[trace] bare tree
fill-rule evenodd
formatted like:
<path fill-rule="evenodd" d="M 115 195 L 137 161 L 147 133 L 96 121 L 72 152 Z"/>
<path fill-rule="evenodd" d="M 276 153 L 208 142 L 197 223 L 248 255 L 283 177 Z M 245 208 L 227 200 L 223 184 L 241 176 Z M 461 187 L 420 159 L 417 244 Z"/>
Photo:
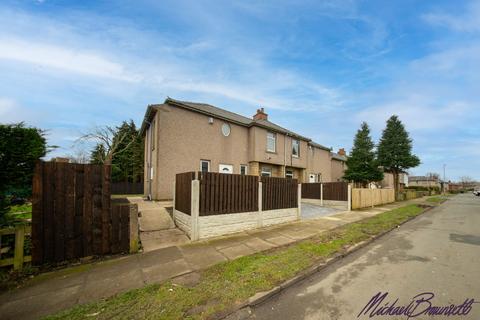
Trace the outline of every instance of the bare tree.
<path fill-rule="evenodd" d="M 98 160 L 102 160 L 104 164 L 112 165 L 112 160 L 115 155 L 119 154 L 128 149 L 130 145 L 134 142 L 134 139 L 130 139 L 129 143 L 123 144 L 124 141 L 128 141 L 128 133 L 119 132 L 115 127 L 107 126 L 96 126 L 91 132 L 83 135 L 78 139 L 77 139 L 76 143 L 82 143 L 86 141 L 93 141 L 97 143 L 97 145 L 102 145 L 105 151 L 105 158 Z"/>
<path fill-rule="evenodd" d="M 69 159 L 71 164 L 72 163 L 85 164 L 89 163 L 90 160 L 89 155 L 85 148 L 79 147 L 74 146 L 74 149 L 72 153 L 66 155 L 65 157 Z"/>
<path fill-rule="evenodd" d="M 463 176 L 459 178 L 463 188 L 467 188 L 473 186 L 475 183 L 474 179 L 469 176 Z"/>
<path fill-rule="evenodd" d="M 432 180 L 438 180 L 440 179 L 440 175 L 437 173 L 433 172 L 429 172 L 426 174 L 426 178 L 427 177 Z"/>

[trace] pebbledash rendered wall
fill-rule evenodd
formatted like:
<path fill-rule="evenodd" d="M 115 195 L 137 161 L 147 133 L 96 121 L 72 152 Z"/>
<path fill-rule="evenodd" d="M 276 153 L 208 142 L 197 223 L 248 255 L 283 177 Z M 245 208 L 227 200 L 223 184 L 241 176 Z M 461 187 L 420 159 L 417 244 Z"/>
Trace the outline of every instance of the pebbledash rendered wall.
<path fill-rule="evenodd" d="M 300 219 L 301 213 L 301 184 L 298 185 L 297 203 L 297 207 L 291 208 L 268 210 L 262 210 L 262 183 L 259 183 L 258 194 L 258 211 L 222 214 L 203 216 L 199 216 L 199 180 L 192 180 L 192 189 L 191 214 L 189 215 L 174 208 L 173 213 L 174 220 L 177 226 L 189 236 L 191 240 L 196 240 L 225 235 L 272 225 L 295 221 Z"/>

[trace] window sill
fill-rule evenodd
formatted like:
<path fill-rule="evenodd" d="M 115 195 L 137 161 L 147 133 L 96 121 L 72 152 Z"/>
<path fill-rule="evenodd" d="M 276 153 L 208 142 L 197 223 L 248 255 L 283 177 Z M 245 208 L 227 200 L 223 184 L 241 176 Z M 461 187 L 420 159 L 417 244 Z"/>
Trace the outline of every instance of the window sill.
<path fill-rule="evenodd" d="M 272 151 L 266 150 L 266 153 L 274 154 L 278 154 L 277 153 L 276 151 Z"/>

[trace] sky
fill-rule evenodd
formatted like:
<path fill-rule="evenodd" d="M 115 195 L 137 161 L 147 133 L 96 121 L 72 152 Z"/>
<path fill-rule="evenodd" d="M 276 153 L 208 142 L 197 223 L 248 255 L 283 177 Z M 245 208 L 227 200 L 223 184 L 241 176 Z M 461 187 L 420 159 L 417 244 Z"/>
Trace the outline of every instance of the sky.
<path fill-rule="evenodd" d="M 271 121 L 336 150 L 342 147 L 349 151 L 355 134 L 363 120 L 370 125 L 374 141 L 378 142 L 387 119 L 394 113 L 399 116 L 413 140 L 413 150 L 421 159 L 421 165 L 410 170 L 410 174 L 421 175 L 431 172 L 442 173 L 446 164 L 446 180 L 456 180 L 465 175 L 480 180 L 480 1 L 382 1 L 331 0 L 327 1 L 171 1 L 141 0 L 131 1 L 1 0 L 0 5 L 0 123 L 24 122 L 28 125 L 47 130 L 48 144 L 60 146 L 48 156 L 72 155 L 87 149 L 74 141 L 97 126 L 118 125 L 124 120 L 132 119 L 140 126 L 148 104 L 162 103 L 167 98 L 208 103 L 250 117 L 260 107 L 264 107 Z"/>

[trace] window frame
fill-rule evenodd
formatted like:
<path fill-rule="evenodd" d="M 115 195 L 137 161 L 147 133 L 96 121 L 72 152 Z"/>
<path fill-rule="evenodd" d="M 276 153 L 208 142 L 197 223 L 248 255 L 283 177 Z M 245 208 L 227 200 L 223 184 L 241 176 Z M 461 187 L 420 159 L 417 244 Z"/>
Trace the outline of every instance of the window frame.
<path fill-rule="evenodd" d="M 240 166 L 240 175 L 248 175 L 248 165 L 242 164 Z M 242 173 L 242 169 L 244 169 L 244 173 Z"/>
<path fill-rule="evenodd" d="M 293 179 L 294 177 L 294 171 L 290 169 L 286 170 L 285 171 L 285 178 Z"/>
<path fill-rule="evenodd" d="M 206 171 L 203 171 L 203 163 L 207 163 L 207 170 L 206 172 L 211 172 L 211 162 L 210 160 L 202 159 L 200 161 L 200 172 L 204 172 Z"/>
<path fill-rule="evenodd" d="M 297 158 L 300 157 L 300 140 L 298 139 L 292 139 L 292 156 Z M 294 154 L 294 142 L 296 146 L 297 144 L 297 154 Z"/>
<path fill-rule="evenodd" d="M 260 176 L 263 176 L 272 177 L 272 168 L 268 167 L 266 167 L 262 166 L 260 172 Z M 265 175 L 263 174 L 266 173 Z M 266 169 L 268 170 L 265 170 Z"/>
<path fill-rule="evenodd" d="M 276 133 L 269 131 L 267 133 L 267 139 L 266 148 L 267 152 L 270 152 L 275 153 L 276 151 L 276 137 L 277 137 Z M 273 140 L 273 150 L 271 149 L 269 149 L 269 141 L 272 140 Z"/>

